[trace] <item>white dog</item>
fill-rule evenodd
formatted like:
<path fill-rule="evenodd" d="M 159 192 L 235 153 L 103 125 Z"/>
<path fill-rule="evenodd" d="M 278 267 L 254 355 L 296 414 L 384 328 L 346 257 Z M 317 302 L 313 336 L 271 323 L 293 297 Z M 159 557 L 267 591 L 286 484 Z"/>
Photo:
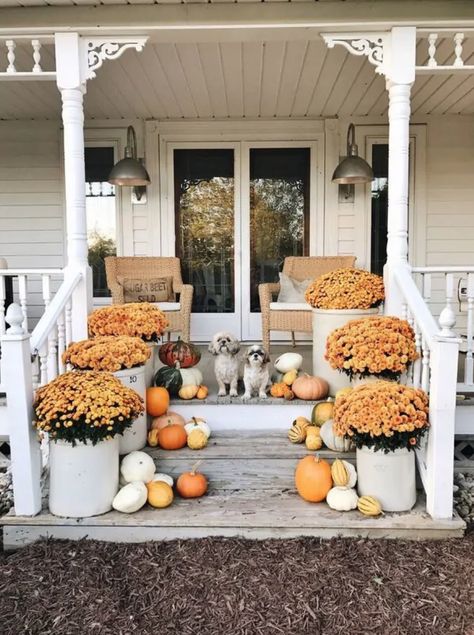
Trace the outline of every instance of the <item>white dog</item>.
<path fill-rule="evenodd" d="M 216 356 L 215 365 L 215 373 L 219 389 L 218 396 L 226 396 L 226 385 L 229 385 L 229 396 L 234 397 L 238 395 L 237 388 L 239 373 L 239 361 L 238 354 L 240 350 L 240 344 L 236 338 L 230 333 L 226 332 L 217 332 L 209 345 L 209 351 Z"/>
<path fill-rule="evenodd" d="M 267 399 L 266 390 L 270 382 L 270 376 L 268 368 L 270 357 L 266 350 L 260 345 L 253 345 L 248 348 L 245 359 L 244 374 L 243 381 L 244 379 L 245 392 L 242 399 L 246 400 L 251 398 L 255 392 L 260 399 Z"/>

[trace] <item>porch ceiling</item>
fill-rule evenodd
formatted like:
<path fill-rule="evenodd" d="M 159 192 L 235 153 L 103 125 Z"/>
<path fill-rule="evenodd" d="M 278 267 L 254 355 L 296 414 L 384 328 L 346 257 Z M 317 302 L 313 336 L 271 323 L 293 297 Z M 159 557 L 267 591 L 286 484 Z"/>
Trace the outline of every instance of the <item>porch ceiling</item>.
<path fill-rule="evenodd" d="M 330 51 L 319 38 L 311 33 L 311 39 L 297 38 L 281 40 L 267 39 L 244 41 L 210 39 L 199 42 L 150 42 L 141 54 L 129 50 L 118 60 L 104 64 L 95 80 L 88 82 L 84 113 L 88 119 L 105 119 L 138 118 L 151 119 L 298 118 L 385 116 L 387 109 L 387 96 L 383 77 L 376 75 L 366 58 L 353 56 L 340 46 Z M 412 93 L 412 114 L 474 114 L 474 75 L 418 75 Z M 58 119 L 60 115 L 60 101 L 58 92 L 53 82 L 0 82 L 0 119 Z M 474 37 L 466 41 L 466 62 L 474 57 Z M 53 65 L 53 52 L 44 46 L 43 59 L 47 68 Z M 438 48 L 439 60 L 443 58 L 444 43 L 440 42 Z M 452 49 L 452 44 L 446 43 L 446 56 Z M 19 60 L 22 54 L 20 46 L 16 51 Z M 419 58 L 425 55 L 420 46 Z"/>

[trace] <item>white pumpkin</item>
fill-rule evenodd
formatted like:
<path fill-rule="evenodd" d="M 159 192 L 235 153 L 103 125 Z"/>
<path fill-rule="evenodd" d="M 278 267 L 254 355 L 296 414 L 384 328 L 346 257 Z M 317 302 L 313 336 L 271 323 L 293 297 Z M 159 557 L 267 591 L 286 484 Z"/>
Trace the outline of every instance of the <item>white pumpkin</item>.
<path fill-rule="evenodd" d="M 356 469 L 354 465 L 345 460 L 341 460 L 343 464 L 346 469 L 349 479 L 347 484 L 346 487 L 353 488 L 354 488 L 357 482 L 357 474 Z"/>
<path fill-rule="evenodd" d="M 196 367 L 190 367 L 192 368 L 179 369 L 182 379 L 182 386 L 190 385 L 194 385 L 199 386 L 203 384 L 203 376 L 201 371 Z"/>
<path fill-rule="evenodd" d="M 204 419 L 200 418 L 194 418 L 187 423 L 184 427 L 188 436 L 191 431 L 197 428 L 201 429 L 205 434 L 208 439 L 211 434 L 211 430 L 209 426 Z"/>
<path fill-rule="evenodd" d="M 303 357 L 298 353 L 284 353 L 275 360 L 274 366 L 277 371 L 284 374 L 294 369 L 298 371 L 301 367 L 303 362 Z"/>
<path fill-rule="evenodd" d="M 336 486 L 327 493 L 326 501 L 331 509 L 339 511 L 348 511 L 357 508 L 358 496 L 354 488 Z"/>
<path fill-rule="evenodd" d="M 334 451 L 342 452 L 346 452 L 350 451 L 352 447 L 352 443 L 350 439 L 345 439 L 344 437 L 336 436 L 333 429 L 333 420 L 329 418 L 320 428 L 320 435 L 322 439 L 324 444 L 330 449 Z"/>
<path fill-rule="evenodd" d="M 162 473 L 155 473 L 152 478 L 151 481 L 153 482 L 157 481 L 161 481 L 166 483 L 171 487 L 173 487 L 174 481 L 172 477 L 166 474 Z"/>
<path fill-rule="evenodd" d="M 130 482 L 121 489 L 119 491 L 114 498 L 112 504 L 113 508 L 118 511 L 124 513 L 133 513 L 139 510 L 147 502 L 148 491 L 146 485 L 141 481 L 137 481 L 135 482 Z"/>
<path fill-rule="evenodd" d="M 144 483 L 148 482 L 152 479 L 155 472 L 155 465 L 152 457 L 144 452 L 138 451 L 133 451 L 124 457 L 121 462 L 120 471 L 123 480 L 127 483 L 138 481 L 142 481 Z"/>

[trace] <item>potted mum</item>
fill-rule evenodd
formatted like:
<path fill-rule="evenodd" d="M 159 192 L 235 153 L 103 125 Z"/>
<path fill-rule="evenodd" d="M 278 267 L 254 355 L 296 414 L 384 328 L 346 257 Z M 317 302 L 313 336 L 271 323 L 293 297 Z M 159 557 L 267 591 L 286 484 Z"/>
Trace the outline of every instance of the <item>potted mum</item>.
<path fill-rule="evenodd" d="M 160 339 L 168 323 L 164 314 L 160 309 L 147 302 L 141 303 L 130 303 L 99 308 L 90 314 L 88 320 L 88 327 L 90 336 L 112 336 L 124 335 L 141 338 L 150 347 L 152 354 L 146 365 L 145 374 L 146 387 L 151 386 L 155 368 L 156 344 Z"/>
<path fill-rule="evenodd" d="M 59 516 L 74 517 L 88 517 L 104 513 L 112 509 L 112 501 L 118 490 L 119 482 L 119 437 L 144 410 L 143 402 L 136 392 L 124 386 L 119 379 L 108 373 L 93 371 L 71 371 L 63 374 L 37 390 L 34 404 L 35 426 L 40 433 L 47 433 L 50 441 L 50 475 L 49 506 L 51 513 Z"/>
<path fill-rule="evenodd" d="M 415 361 L 419 356 L 416 349 L 414 331 L 406 320 L 388 316 L 375 316 L 349 321 L 343 326 L 331 332 L 327 338 L 325 356 L 331 367 L 348 376 L 354 384 L 382 379 L 395 381 L 399 380 L 402 374 L 406 373 L 411 363 Z"/>
<path fill-rule="evenodd" d="M 145 365 L 151 354 L 149 347 L 140 338 L 123 335 L 121 336 L 99 336 L 92 339 L 71 343 L 63 354 L 63 362 L 69 364 L 73 369 L 82 370 L 103 371 L 112 373 L 126 386 L 137 392 L 144 401 L 146 396 Z M 120 455 L 145 448 L 147 436 L 147 424 L 146 415 L 142 414 L 134 420 L 133 424 L 123 432 L 119 440 L 119 447 Z"/>
<path fill-rule="evenodd" d="M 413 450 L 418 447 L 428 427 L 428 396 L 424 391 L 388 381 L 380 381 L 375 383 L 358 386 L 352 391 L 336 399 L 334 411 L 334 431 L 336 435 L 351 439 L 356 446 L 356 453 L 359 495 L 374 495 L 381 503 L 383 509 L 387 511 L 405 511 L 411 509 L 416 501 L 415 472 L 415 454 Z"/>
<path fill-rule="evenodd" d="M 367 315 L 379 313 L 379 308 L 384 299 L 384 287 L 382 277 L 363 270 L 343 268 L 332 271 L 317 278 L 306 290 L 305 299 L 313 308 L 313 374 L 322 377 L 328 381 L 330 389 L 330 394 L 334 395 L 337 391 L 350 385 L 350 379 L 344 375 L 332 369 L 324 358 L 327 338 L 332 331 L 342 326 L 347 322 Z"/>

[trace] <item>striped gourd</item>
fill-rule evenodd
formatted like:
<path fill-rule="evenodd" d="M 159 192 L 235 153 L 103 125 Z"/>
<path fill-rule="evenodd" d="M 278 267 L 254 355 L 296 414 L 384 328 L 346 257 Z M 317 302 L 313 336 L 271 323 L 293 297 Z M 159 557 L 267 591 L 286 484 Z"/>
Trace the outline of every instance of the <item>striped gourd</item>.
<path fill-rule="evenodd" d="M 306 435 L 306 427 L 304 427 L 299 423 L 294 423 L 288 432 L 288 436 L 289 440 L 293 443 L 301 443 L 305 441 Z"/>
<path fill-rule="evenodd" d="M 381 506 L 378 500 L 371 496 L 363 496 L 358 499 L 357 507 L 361 513 L 367 516 L 377 516 L 383 513 Z"/>

